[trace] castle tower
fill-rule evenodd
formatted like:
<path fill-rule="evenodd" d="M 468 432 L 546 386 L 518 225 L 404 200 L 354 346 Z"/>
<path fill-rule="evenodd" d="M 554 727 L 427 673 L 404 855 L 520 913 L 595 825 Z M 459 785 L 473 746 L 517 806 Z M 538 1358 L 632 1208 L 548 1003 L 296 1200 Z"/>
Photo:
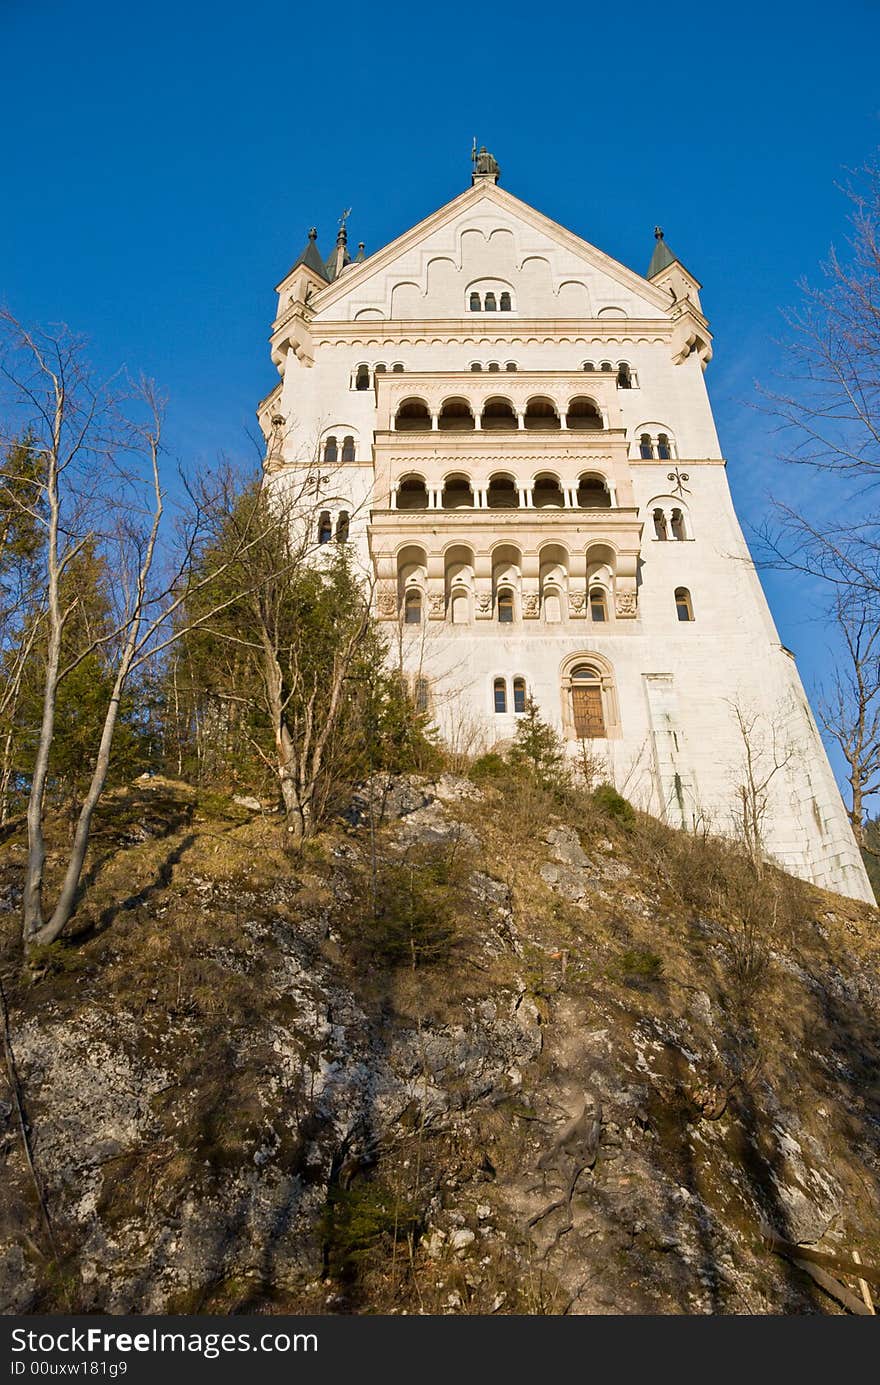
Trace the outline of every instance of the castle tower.
<path fill-rule="evenodd" d="M 316 544 L 346 538 L 375 588 L 375 604 L 414 687 L 447 742 L 472 753 L 510 740 L 529 696 L 577 755 L 583 746 L 627 797 L 676 826 L 734 832 L 739 785 L 744 782 L 745 732 L 761 779 L 769 775 L 764 836 L 768 851 L 790 871 L 824 887 L 871 901 L 870 887 L 791 654 L 781 644 L 733 508 L 704 378 L 712 347 L 697 280 L 671 251 L 658 227 L 647 277 L 635 273 L 503 189 L 496 160 L 484 149 L 474 152 L 471 187 L 381 250 L 349 259 L 344 215 L 331 259 L 322 261 L 315 235 L 281 284 L 270 349 L 282 380 L 260 406 L 270 484 L 308 497 Z"/>

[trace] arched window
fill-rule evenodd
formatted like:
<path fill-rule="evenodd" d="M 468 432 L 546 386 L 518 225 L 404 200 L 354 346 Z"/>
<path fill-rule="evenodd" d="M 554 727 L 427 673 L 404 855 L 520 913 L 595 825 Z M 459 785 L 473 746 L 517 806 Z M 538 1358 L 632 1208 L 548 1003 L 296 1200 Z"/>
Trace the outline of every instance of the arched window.
<path fill-rule="evenodd" d="M 560 421 L 554 405 L 549 399 L 537 397 L 528 401 L 524 418 L 524 425 L 527 430 L 558 430 L 560 426 Z"/>
<path fill-rule="evenodd" d="M 328 542 L 332 539 L 332 523 L 330 514 L 327 510 L 320 514 L 318 525 L 318 544 L 324 544 Z"/>
<path fill-rule="evenodd" d="M 392 365 L 392 373 L 404 373 L 404 366 L 402 362 L 397 362 Z"/>
<path fill-rule="evenodd" d="M 355 388 L 360 391 L 369 389 L 370 385 L 370 370 L 368 364 L 360 364 L 356 367 L 355 382 Z"/>
<path fill-rule="evenodd" d="M 469 301 L 470 311 L 475 312 L 481 311 L 481 302 L 479 293 L 475 291 L 471 292 Z"/>
<path fill-rule="evenodd" d="M 324 455 L 323 459 L 325 463 L 334 464 L 338 461 L 338 453 L 337 440 L 335 436 L 331 436 L 326 439 L 324 449 Z"/>
<path fill-rule="evenodd" d="M 671 528 L 672 536 L 675 540 L 682 541 L 686 539 L 686 533 L 683 513 L 680 508 L 675 508 L 671 514 Z"/>
<path fill-rule="evenodd" d="M 571 710 L 576 739 L 602 738 L 606 734 L 601 681 L 600 675 L 594 667 L 586 664 L 575 666 L 570 675 Z"/>
<path fill-rule="evenodd" d="M 420 624 L 422 617 L 422 593 L 416 589 L 410 589 L 406 592 L 404 604 L 404 624 Z"/>
<path fill-rule="evenodd" d="M 509 361 L 505 363 L 505 370 L 509 372 L 516 372 L 518 368 L 516 362 Z"/>
<path fill-rule="evenodd" d="M 428 495 L 424 480 L 419 476 L 410 476 L 400 482 L 397 489 L 397 510 L 424 510 L 428 508 Z"/>
<path fill-rule="evenodd" d="M 483 368 L 481 363 L 477 362 L 473 362 L 470 366 L 470 371 L 476 373 L 481 372 Z"/>
<path fill-rule="evenodd" d="M 395 419 L 395 431 L 427 431 L 431 429 L 431 416 L 427 405 L 422 399 L 409 399 L 403 401 L 397 411 Z"/>
<path fill-rule="evenodd" d="M 505 291 L 501 293 L 499 302 L 501 311 L 511 311 L 511 297 L 510 293 Z"/>
<path fill-rule="evenodd" d="M 672 456 L 670 441 L 668 435 L 664 433 L 659 433 L 657 440 L 657 454 L 659 459 L 664 460 L 670 460 Z"/>
<path fill-rule="evenodd" d="M 514 617 L 514 605 L 513 594 L 508 590 L 504 590 L 499 593 L 497 601 L 497 618 L 500 623 L 513 623 Z"/>
<path fill-rule="evenodd" d="M 350 517 L 348 511 L 342 511 L 338 514 L 336 529 L 336 540 L 341 543 L 348 542 L 349 538 L 350 522 Z"/>
<path fill-rule="evenodd" d="M 569 403 L 566 418 L 567 427 L 572 430 L 601 430 L 603 425 L 602 417 L 594 401 L 586 397 L 573 398 Z"/>
<path fill-rule="evenodd" d="M 485 295 L 484 306 L 484 310 L 488 312 L 496 310 L 496 298 L 494 292 L 488 291 Z"/>
<path fill-rule="evenodd" d="M 675 601 L 677 617 L 680 622 L 691 622 L 694 620 L 692 599 L 690 593 L 686 588 L 680 587 L 675 590 Z"/>
<path fill-rule="evenodd" d="M 594 509 L 601 508 L 610 508 L 612 503 L 610 493 L 604 480 L 599 476 L 584 475 L 579 478 L 576 496 L 577 503 L 580 508 Z"/>
<path fill-rule="evenodd" d="M 516 485 L 512 478 L 502 475 L 498 475 L 490 478 L 489 484 L 487 488 L 487 508 L 491 510 L 508 509 L 516 509 L 519 505 L 519 497 Z"/>
<path fill-rule="evenodd" d="M 450 611 L 452 624 L 469 624 L 469 593 L 465 587 L 457 586 L 452 591 L 450 602 Z"/>
<path fill-rule="evenodd" d="M 488 366 L 489 372 L 500 372 L 500 366 L 498 362 L 490 362 Z"/>
<path fill-rule="evenodd" d="M 632 376 L 629 364 L 625 362 L 618 363 L 617 384 L 618 388 L 625 389 L 631 389 L 633 383 Z"/>
<path fill-rule="evenodd" d="M 639 444 L 639 454 L 642 459 L 653 459 L 654 455 L 652 441 L 649 434 L 645 433 L 640 435 Z"/>
<path fill-rule="evenodd" d="M 553 475 L 545 474 L 535 478 L 533 489 L 533 502 L 536 509 L 556 508 L 561 509 L 565 507 L 565 499 L 557 478 Z"/>
<path fill-rule="evenodd" d="M 453 398 L 444 401 L 438 417 L 438 429 L 442 431 L 469 431 L 474 429 L 474 420 L 469 403 L 465 399 Z"/>
<path fill-rule="evenodd" d="M 383 363 L 377 363 L 374 368 L 374 375 L 383 374 L 387 372 L 387 366 Z"/>
<path fill-rule="evenodd" d="M 507 701 L 506 682 L 504 678 L 495 678 L 493 685 L 493 697 L 494 711 L 497 713 L 506 713 L 507 707 Z"/>
<path fill-rule="evenodd" d="M 518 715 L 526 712 L 526 683 L 524 678 L 514 678 L 513 683 L 513 689 L 514 711 Z"/>
<path fill-rule="evenodd" d="M 590 617 L 593 622 L 603 623 L 607 622 L 607 605 L 605 591 L 600 587 L 591 587 L 589 594 Z"/>
<path fill-rule="evenodd" d="M 547 590 L 543 597 L 543 617 L 545 622 L 554 624 L 560 623 L 562 619 L 560 593 L 555 587 Z"/>
<path fill-rule="evenodd" d="M 588 372 L 595 372 L 595 366 L 592 361 L 585 361 L 582 367 L 583 371 Z"/>
<path fill-rule="evenodd" d="M 355 458 L 355 446 L 353 436 L 349 435 L 344 438 L 341 453 L 341 459 L 343 463 L 347 463 L 354 462 Z"/>
<path fill-rule="evenodd" d="M 657 540 L 665 541 L 668 537 L 665 512 L 662 509 L 658 508 L 653 511 L 652 517 L 654 528 L 654 535 Z"/>
<path fill-rule="evenodd" d="M 613 369 L 611 362 L 607 361 L 601 362 L 600 369 L 601 371 L 607 373 L 611 373 Z"/>
<path fill-rule="evenodd" d="M 423 676 L 417 676 L 414 681 L 414 700 L 416 711 L 421 714 L 428 713 L 430 702 L 430 687 L 429 680 Z"/>
<path fill-rule="evenodd" d="M 442 492 L 442 509 L 447 510 L 454 510 L 474 507 L 474 495 L 468 476 L 456 475 L 447 478 L 444 484 Z"/>
<path fill-rule="evenodd" d="M 509 401 L 501 397 L 494 397 L 487 400 L 484 406 L 481 418 L 481 427 L 483 431 L 516 431 L 518 427 L 517 415 Z"/>

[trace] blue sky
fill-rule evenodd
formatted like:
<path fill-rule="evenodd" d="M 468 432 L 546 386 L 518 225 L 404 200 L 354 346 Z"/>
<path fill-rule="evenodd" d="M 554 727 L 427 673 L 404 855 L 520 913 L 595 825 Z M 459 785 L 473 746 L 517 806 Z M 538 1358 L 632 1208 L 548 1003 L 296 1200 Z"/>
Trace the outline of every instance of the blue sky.
<path fill-rule="evenodd" d="M 5 53 L 0 167 L 6 212 L 0 220 L 0 297 L 26 322 L 66 322 L 92 339 L 95 362 L 109 369 L 123 362 L 156 378 L 169 397 L 168 438 L 173 452 L 192 469 L 224 452 L 247 456 L 256 402 L 276 381 L 265 340 L 275 307 L 274 288 L 316 223 L 328 254 L 341 210 L 351 206 L 350 235 L 373 251 L 468 185 L 473 136 L 497 154 L 506 188 L 643 273 L 659 221 L 672 248 L 700 279 L 716 345 L 708 381 L 736 502 L 746 524 L 760 522 L 770 491 L 797 501 L 807 483 L 802 473 L 778 467 L 772 423 L 754 410 L 754 381 L 774 372 L 784 307 L 797 301 L 797 280 L 816 275 L 830 243 L 845 238 L 847 204 L 835 185 L 880 147 L 880 4 L 875 0 L 708 4 L 526 5 L 308 5 L 155 0 L 138 8 L 100 0 L 0 0 L 0 38 Z M 770 573 L 765 581 L 784 642 L 795 649 L 808 684 L 828 657 L 815 594 Z"/>

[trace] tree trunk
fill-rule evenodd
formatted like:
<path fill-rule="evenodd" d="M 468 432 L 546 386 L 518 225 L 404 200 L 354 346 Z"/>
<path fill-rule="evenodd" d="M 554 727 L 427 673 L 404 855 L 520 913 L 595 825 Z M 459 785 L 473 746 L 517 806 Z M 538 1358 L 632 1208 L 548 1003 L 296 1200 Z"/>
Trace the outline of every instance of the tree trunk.
<path fill-rule="evenodd" d="M 31 783 L 27 812 L 28 850 L 23 898 L 23 939 L 27 948 L 43 925 L 43 911 L 42 898 L 45 861 L 45 846 L 43 832 L 43 813 L 50 752 L 53 739 L 61 639 L 61 624 L 53 612 L 49 644 L 41 726 Z"/>
<path fill-rule="evenodd" d="M 104 788 L 108 772 L 113 738 L 123 690 L 128 673 L 128 667 L 126 663 L 119 671 L 106 715 L 95 766 L 87 794 L 80 810 L 64 880 L 55 908 L 49 921 L 31 935 L 31 944 L 47 945 L 58 937 L 74 913 L 77 902 L 79 886 L 88 846 L 93 814 Z"/>

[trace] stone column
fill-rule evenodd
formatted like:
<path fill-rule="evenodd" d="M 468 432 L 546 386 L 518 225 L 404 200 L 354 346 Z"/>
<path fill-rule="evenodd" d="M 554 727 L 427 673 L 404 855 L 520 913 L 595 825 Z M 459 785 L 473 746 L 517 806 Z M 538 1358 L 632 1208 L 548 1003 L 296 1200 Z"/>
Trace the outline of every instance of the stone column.
<path fill-rule="evenodd" d="M 438 424 L 439 414 L 436 412 L 431 412 L 431 429 L 434 431 L 438 430 Z"/>
<path fill-rule="evenodd" d="M 525 417 L 524 412 L 517 412 L 517 424 L 518 430 L 525 430 Z"/>

